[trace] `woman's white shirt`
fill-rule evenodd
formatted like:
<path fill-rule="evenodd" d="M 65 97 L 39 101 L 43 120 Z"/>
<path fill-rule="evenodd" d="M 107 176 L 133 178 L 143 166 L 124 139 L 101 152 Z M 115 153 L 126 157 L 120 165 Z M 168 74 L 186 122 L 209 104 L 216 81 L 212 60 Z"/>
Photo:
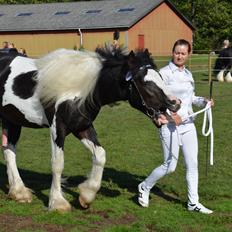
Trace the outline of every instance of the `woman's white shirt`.
<path fill-rule="evenodd" d="M 163 79 L 165 85 L 172 95 L 176 97 L 182 101 L 181 106 L 177 113 L 182 119 L 182 120 L 188 117 L 188 115 L 192 114 L 193 112 L 192 105 L 197 105 L 195 106 L 203 107 L 205 104 L 205 100 L 203 97 L 195 96 L 194 88 L 195 88 L 194 84 L 194 80 L 192 76 L 191 72 L 184 67 L 183 69 L 179 69 L 173 62 L 169 62 L 169 64 L 161 69 L 159 71 Z M 189 119 L 183 122 L 183 124 L 190 123 L 188 122 L 193 122 L 193 118 L 189 118 Z"/>

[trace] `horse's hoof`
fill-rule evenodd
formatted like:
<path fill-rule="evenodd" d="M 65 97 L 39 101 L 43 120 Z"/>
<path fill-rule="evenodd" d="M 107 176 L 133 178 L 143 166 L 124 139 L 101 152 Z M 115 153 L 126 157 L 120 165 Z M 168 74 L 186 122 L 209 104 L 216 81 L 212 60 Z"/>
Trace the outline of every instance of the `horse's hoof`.
<path fill-rule="evenodd" d="M 56 208 L 49 208 L 49 211 L 56 211 L 61 213 L 70 212 L 71 211 L 71 207 L 60 207 Z"/>
<path fill-rule="evenodd" d="M 93 185 L 91 189 L 89 186 L 89 183 L 85 182 L 80 184 L 79 183 L 78 189 L 79 187 L 79 200 L 80 204 L 84 209 L 89 208 L 89 206 L 94 200 L 96 196 L 97 188 L 94 188 Z"/>
<path fill-rule="evenodd" d="M 16 196 L 12 194 L 8 194 L 8 196 L 9 198 L 14 200 L 20 203 L 31 203 L 32 201 L 32 196 L 30 197 L 22 197 Z"/>
<path fill-rule="evenodd" d="M 20 199 L 18 200 L 17 201 L 17 202 L 22 203 L 31 203 L 32 201 L 32 199 Z"/>
<path fill-rule="evenodd" d="M 79 202 L 82 208 L 87 209 L 88 209 L 90 204 L 86 203 L 86 202 L 83 197 L 79 196 Z"/>
<path fill-rule="evenodd" d="M 232 78 L 225 78 L 225 81 L 229 83 L 231 83 L 232 82 Z"/>
<path fill-rule="evenodd" d="M 20 192 L 18 189 L 17 191 L 13 188 L 10 190 L 8 194 L 9 198 L 10 198 L 20 203 L 31 203 L 33 198 L 31 192 L 32 192 L 29 188 L 23 187 L 25 188 L 20 189 Z"/>
<path fill-rule="evenodd" d="M 52 203 L 49 204 L 49 211 L 67 212 L 70 212 L 71 210 L 72 209 L 70 203 L 63 199 L 59 200 L 61 199 L 57 200 L 53 200 Z"/>
<path fill-rule="evenodd" d="M 218 78 L 216 79 L 220 82 L 224 82 L 224 79 L 222 78 Z"/>

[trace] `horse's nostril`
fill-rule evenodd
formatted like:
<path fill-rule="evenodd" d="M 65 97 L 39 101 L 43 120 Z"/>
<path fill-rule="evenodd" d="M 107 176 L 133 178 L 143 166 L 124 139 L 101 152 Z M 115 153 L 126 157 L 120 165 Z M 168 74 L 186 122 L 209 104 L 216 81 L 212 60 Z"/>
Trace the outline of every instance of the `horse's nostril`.
<path fill-rule="evenodd" d="M 173 112 L 177 112 L 180 108 L 180 104 L 177 104 L 175 101 L 175 103 L 170 105 L 170 107 L 168 107 L 169 110 Z"/>

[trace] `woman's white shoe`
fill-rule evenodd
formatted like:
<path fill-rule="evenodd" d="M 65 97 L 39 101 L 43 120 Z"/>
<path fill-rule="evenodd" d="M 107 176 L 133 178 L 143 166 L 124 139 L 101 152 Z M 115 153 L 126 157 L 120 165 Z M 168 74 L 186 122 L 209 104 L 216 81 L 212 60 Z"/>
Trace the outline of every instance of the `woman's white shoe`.
<path fill-rule="evenodd" d="M 205 214 L 209 214 L 213 213 L 213 211 L 205 207 L 201 204 L 200 203 L 196 204 L 192 204 L 188 203 L 188 210 L 191 211 L 199 212 Z"/>
<path fill-rule="evenodd" d="M 139 194 L 138 199 L 139 204 L 144 207 L 148 207 L 149 205 L 149 195 L 150 191 L 146 190 L 143 186 L 143 182 L 138 185 L 138 190 Z"/>

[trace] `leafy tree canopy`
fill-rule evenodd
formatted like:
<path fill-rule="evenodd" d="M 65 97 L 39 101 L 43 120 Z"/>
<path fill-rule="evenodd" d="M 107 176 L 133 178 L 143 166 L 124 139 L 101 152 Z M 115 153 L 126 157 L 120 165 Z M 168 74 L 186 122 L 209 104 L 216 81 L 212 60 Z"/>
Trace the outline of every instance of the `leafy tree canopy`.
<path fill-rule="evenodd" d="M 219 49 L 222 45 L 222 41 L 226 39 L 232 40 L 232 19 L 231 15 L 232 9 L 232 4 L 231 0 L 171 0 L 177 7 L 193 24 L 195 28 L 194 37 L 194 50 L 202 50 Z"/>

